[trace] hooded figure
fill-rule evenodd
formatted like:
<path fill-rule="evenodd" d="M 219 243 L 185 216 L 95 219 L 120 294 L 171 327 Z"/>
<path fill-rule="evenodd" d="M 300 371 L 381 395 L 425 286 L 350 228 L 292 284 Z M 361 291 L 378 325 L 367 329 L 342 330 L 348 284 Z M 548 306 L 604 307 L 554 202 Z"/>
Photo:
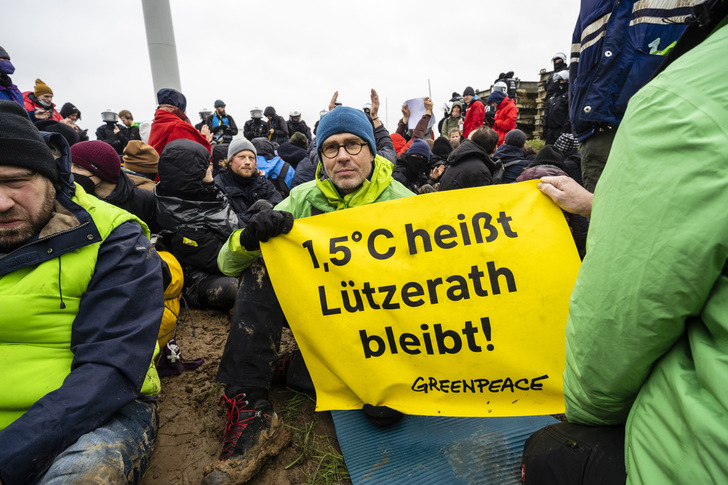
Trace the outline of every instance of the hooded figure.
<path fill-rule="evenodd" d="M 163 88 L 158 91 L 157 96 L 159 105 L 155 113 L 148 142 L 160 155 L 167 144 L 173 140 L 182 139 L 188 139 L 198 143 L 207 149 L 208 153 L 212 154 L 210 142 L 194 128 L 185 114 L 186 104 L 186 97 L 180 92 L 170 88 Z"/>
<path fill-rule="evenodd" d="M 267 137 L 270 141 L 279 145 L 283 144 L 288 140 L 289 136 L 288 126 L 285 120 L 282 116 L 276 114 L 275 108 L 271 106 L 265 107 L 264 114 L 268 119 L 268 133 Z"/>
<path fill-rule="evenodd" d="M 14 101 L 24 107 L 23 95 L 15 84 L 13 84 L 10 75 L 15 72 L 15 68 L 10 60 L 10 56 L 4 48 L 0 47 L 0 100 L 9 100 Z"/>

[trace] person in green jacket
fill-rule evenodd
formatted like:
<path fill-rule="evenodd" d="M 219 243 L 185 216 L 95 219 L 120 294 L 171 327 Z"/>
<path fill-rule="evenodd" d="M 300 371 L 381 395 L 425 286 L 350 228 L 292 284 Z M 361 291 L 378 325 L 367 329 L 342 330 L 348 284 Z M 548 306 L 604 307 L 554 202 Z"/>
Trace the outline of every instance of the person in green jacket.
<path fill-rule="evenodd" d="M 586 254 L 572 294 L 566 333 L 566 366 L 564 376 L 566 415 L 570 423 L 624 430 L 624 458 L 627 484 L 683 484 L 728 483 L 728 262 L 728 221 L 725 210 L 728 200 L 728 178 L 725 149 L 728 144 L 728 92 L 725 88 L 728 66 L 724 59 L 728 41 L 728 2 L 719 0 L 707 7 L 713 19 L 705 17 L 696 9 L 696 22 L 690 26 L 668 60 L 669 65 L 631 99 L 594 196 Z M 527 464 L 528 447 L 524 456 L 526 483 L 557 483 L 549 473 Z M 541 188 L 563 206 L 568 187 L 546 180 Z M 589 201 L 577 194 L 577 209 L 588 215 Z"/>
<path fill-rule="evenodd" d="M 227 427 L 220 459 L 237 458 L 231 468 L 225 460 L 212 468 L 202 483 L 211 484 L 245 482 L 261 467 L 266 457 L 276 453 L 288 442 L 280 419 L 274 411 L 268 393 L 274 374 L 278 348 L 285 319 L 260 255 L 260 242 L 290 231 L 295 219 L 414 195 L 392 177 L 392 163 L 378 155 L 372 125 L 361 110 L 340 106 L 323 116 L 317 130 L 317 148 L 320 160 L 314 180 L 295 187 L 287 197 L 273 209 L 263 209 L 251 218 L 246 228 L 233 232 L 219 253 L 218 266 L 224 274 L 241 278 L 228 338 L 216 379 L 227 386 L 223 398 L 228 408 Z M 300 358 L 290 362 L 289 375 L 300 364 L 295 372 L 308 376 Z M 378 408 L 373 411 L 377 416 L 395 414 L 392 410 Z M 237 466 L 237 460 L 242 461 L 242 467 Z"/>

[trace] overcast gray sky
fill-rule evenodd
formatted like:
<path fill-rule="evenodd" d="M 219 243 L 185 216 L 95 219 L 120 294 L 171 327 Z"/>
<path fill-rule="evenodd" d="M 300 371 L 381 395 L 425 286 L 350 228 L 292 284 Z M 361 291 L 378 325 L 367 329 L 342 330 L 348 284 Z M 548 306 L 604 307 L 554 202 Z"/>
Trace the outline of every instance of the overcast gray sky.
<path fill-rule="evenodd" d="M 512 70 L 523 80 L 536 81 L 541 68 L 551 68 L 550 60 L 557 51 L 568 53 L 579 7 L 579 0 L 448 1 L 444 0 L 396 1 L 300 1 L 282 0 L 266 2 L 171 0 L 171 4 L 182 88 L 188 100 L 187 114 L 194 124 L 202 107 L 212 108 L 215 99 L 222 98 L 241 129 L 253 106 L 272 106 L 287 119 L 289 111 L 298 109 L 311 128 L 336 89 L 344 105 L 360 108 L 368 101 L 370 88 L 376 88 L 382 101 L 381 115 L 387 128 L 394 131 L 402 101 L 427 95 L 429 78 L 438 119 L 442 103 L 469 85 L 477 89 L 488 89 L 499 73 Z M 104 109 L 130 109 L 137 122 L 152 118 L 156 105 L 149 62 L 141 0 L 37 0 L 31 3 L 4 2 L 0 19 L 0 45 L 8 51 L 17 70 L 12 78 L 22 91 L 32 90 L 37 77 L 53 88 L 57 109 L 69 100 L 82 111 L 81 127 L 89 128 L 92 140 Z"/>

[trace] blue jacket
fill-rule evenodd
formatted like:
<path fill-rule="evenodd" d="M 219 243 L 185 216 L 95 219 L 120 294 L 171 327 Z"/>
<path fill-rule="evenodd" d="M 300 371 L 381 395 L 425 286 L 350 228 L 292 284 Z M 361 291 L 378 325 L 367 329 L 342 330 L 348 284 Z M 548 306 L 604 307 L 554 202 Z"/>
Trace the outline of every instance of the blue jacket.
<path fill-rule="evenodd" d="M 257 168 L 264 173 L 266 178 L 274 179 L 278 178 L 286 162 L 281 158 L 278 155 L 268 161 L 264 156 L 258 155 L 257 158 Z M 291 165 L 286 172 L 284 181 L 290 190 L 295 171 L 295 170 Z"/>
<path fill-rule="evenodd" d="M 570 84 L 570 118 L 577 138 L 581 143 L 601 127 L 616 126 L 621 122 L 629 100 L 651 77 L 663 59 L 662 51 L 680 38 L 686 26 L 678 24 L 693 12 L 691 6 L 684 6 L 685 0 L 624 0 L 618 3 L 611 0 L 581 0 L 581 8 L 572 39 L 572 50 L 569 76 Z"/>
<path fill-rule="evenodd" d="M 44 133 L 44 137 L 61 150 L 62 156 L 57 159 L 60 180 L 56 192 L 57 211 L 68 211 L 69 228 L 34 239 L 0 259 L 0 277 L 15 272 L 34 271 L 47 265 L 49 272 L 59 274 L 63 256 L 72 253 L 84 252 L 88 246 L 101 243 L 97 250 L 95 267 L 86 289 L 81 295 L 63 294 L 64 281 L 53 281 L 38 290 L 53 298 L 58 289 L 59 315 L 65 310 L 61 298 L 81 297 L 71 328 L 70 339 L 73 359 L 63 384 L 41 398 L 16 420 L 0 431 L 0 477 L 6 484 L 33 483 L 44 473 L 58 454 L 72 444 L 81 436 L 99 427 L 125 405 L 142 396 L 141 390 L 155 349 L 164 301 L 160 262 L 141 226 L 134 221 L 119 224 L 104 240 L 91 212 L 81 207 L 74 195 L 77 189 L 71 178 L 70 150 L 63 137 L 57 134 Z M 21 326 L 25 316 L 18 314 L 13 316 Z M 73 274 L 75 269 L 64 269 L 63 274 Z M 32 300 L 27 307 L 28 312 L 34 311 Z M 96 204 L 106 204 L 88 196 Z M 7 393 L 13 390 L 4 388 L 2 392 Z M 66 288 L 73 286 L 67 281 Z"/>

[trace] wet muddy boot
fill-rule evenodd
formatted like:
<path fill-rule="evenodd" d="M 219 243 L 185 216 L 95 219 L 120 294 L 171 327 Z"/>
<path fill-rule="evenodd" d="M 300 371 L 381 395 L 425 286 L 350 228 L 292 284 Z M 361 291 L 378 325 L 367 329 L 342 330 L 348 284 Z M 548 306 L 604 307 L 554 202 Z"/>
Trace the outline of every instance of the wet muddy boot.
<path fill-rule="evenodd" d="M 249 390 L 237 393 L 231 398 L 228 394 L 221 397 L 220 404 L 225 402 L 227 406 L 227 417 L 223 448 L 220 458 L 220 462 L 206 467 L 202 485 L 230 485 L 244 483 L 251 479 L 261 468 L 268 458 L 276 455 L 290 442 L 290 435 L 284 427 L 281 419 L 275 412 L 272 405 L 268 399 L 266 390 Z"/>

